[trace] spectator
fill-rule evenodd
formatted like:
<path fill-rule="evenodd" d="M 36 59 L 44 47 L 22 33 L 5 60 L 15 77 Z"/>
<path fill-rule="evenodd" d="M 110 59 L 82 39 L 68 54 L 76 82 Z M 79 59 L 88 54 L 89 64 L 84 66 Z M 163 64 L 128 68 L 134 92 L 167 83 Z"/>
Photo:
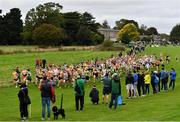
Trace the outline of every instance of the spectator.
<path fill-rule="evenodd" d="M 89 97 L 90 97 L 93 104 L 98 104 L 99 102 L 99 92 L 96 87 L 96 85 L 93 85 L 93 87 L 89 95 Z"/>
<path fill-rule="evenodd" d="M 121 88 L 120 79 L 117 73 L 114 73 L 112 77 L 111 84 L 111 88 L 110 86 L 111 90 L 111 100 L 109 106 L 110 110 L 112 107 L 114 101 L 114 109 L 116 109 L 117 105 L 117 99 L 120 94 L 121 96 Z"/>
<path fill-rule="evenodd" d="M 110 89 L 110 85 L 111 81 L 109 77 L 109 75 L 107 72 L 102 80 L 103 82 L 103 103 L 106 103 L 107 104 L 109 100 Z"/>
<path fill-rule="evenodd" d="M 20 104 L 19 103 L 20 111 L 21 120 L 27 120 L 28 118 L 28 108 L 27 108 L 29 104 L 31 104 L 30 98 L 29 98 L 28 94 L 28 90 L 26 86 L 26 84 L 22 84 L 20 87 L 20 92 L 19 90 L 18 96 Z"/>
<path fill-rule="evenodd" d="M 170 75 L 170 81 L 169 88 L 173 87 L 172 88 L 173 91 L 175 87 L 176 73 L 176 72 L 174 68 L 171 68 Z"/>
<path fill-rule="evenodd" d="M 55 96 L 53 95 L 52 95 L 51 91 L 51 87 L 52 87 L 50 83 L 48 81 L 46 77 L 43 77 L 43 79 L 41 83 L 40 82 L 40 87 L 39 87 L 41 91 L 42 105 L 42 120 L 45 120 L 45 113 L 46 115 L 45 110 L 47 105 L 47 112 L 48 114 L 47 115 L 49 121 L 50 119 L 50 111 L 51 113 L 50 104 L 50 100 L 51 96 Z"/>
<path fill-rule="evenodd" d="M 163 67 L 160 73 L 161 86 L 161 90 L 165 89 L 165 76 L 166 74 L 164 69 Z"/>
<path fill-rule="evenodd" d="M 160 81 L 158 76 L 157 75 L 158 72 L 156 71 L 154 71 L 154 75 L 155 77 L 154 82 L 155 92 L 156 94 L 159 90 L 159 86 L 158 85 Z"/>
<path fill-rule="evenodd" d="M 125 82 L 128 96 L 128 99 L 133 97 L 134 92 L 133 83 L 132 84 L 133 80 L 133 76 L 132 76 L 131 72 L 129 72 L 126 77 L 126 78 Z"/>
<path fill-rule="evenodd" d="M 137 87 L 139 96 L 141 96 L 141 89 L 142 91 L 142 95 L 144 96 L 145 95 L 144 84 L 144 78 L 145 76 L 143 71 L 142 73 L 138 73 L 138 83 Z"/>
<path fill-rule="evenodd" d="M 85 92 L 84 85 L 85 85 L 84 81 L 80 76 L 79 74 L 77 77 L 77 79 L 75 85 L 75 99 L 76 111 L 79 111 L 79 101 L 80 103 L 80 110 L 83 110 L 84 104 L 84 98 Z"/>
<path fill-rule="evenodd" d="M 151 82 L 153 93 L 156 93 L 155 84 L 155 74 L 152 70 L 151 73 Z"/>
<path fill-rule="evenodd" d="M 136 71 L 134 71 L 133 78 L 133 83 L 134 93 L 134 97 L 137 97 L 137 90 L 138 78 L 138 73 L 137 75 Z"/>
<path fill-rule="evenodd" d="M 169 73 L 170 72 L 166 71 L 165 74 L 164 86 L 164 90 L 168 90 L 168 85 Z"/>
<path fill-rule="evenodd" d="M 159 93 L 161 88 L 160 85 L 160 80 L 161 74 L 159 70 L 158 71 L 156 75 L 159 79 L 158 86 L 158 91 Z"/>
<path fill-rule="evenodd" d="M 151 77 L 149 73 L 150 72 L 147 72 L 144 78 L 145 82 L 145 90 L 146 94 L 149 94 L 150 90 L 149 92 L 149 88 L 151 81 Z"/>

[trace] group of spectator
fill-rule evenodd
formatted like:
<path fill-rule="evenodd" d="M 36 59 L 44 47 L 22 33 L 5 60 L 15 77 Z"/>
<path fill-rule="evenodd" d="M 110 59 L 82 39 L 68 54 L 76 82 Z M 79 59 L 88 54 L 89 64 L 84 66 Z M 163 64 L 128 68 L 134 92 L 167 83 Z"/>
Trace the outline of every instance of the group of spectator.
<path fill-rule="evenodd" d="M 153 70 L 150 72 L 149 70 L 138 72 L 134 71 L 132 74 L 132 72 L 128 72 L 126 76 L 125 81 L 128 97 L 128 99 L 139 96 L 145 96 L 149 94 L 150 90 L 150 84 L 152 87 L 152 91 L 154 94 L 160 92 L 162 90 L 168 91 L 168 81 L 169 83 L 169 89 L 170 87 L 173 91 L 175 87 L 176 73 L 176 72 L 174 68 L 171 68 L 171 72 L 170 70 L 169 72 L 165 70 L 164 65 L 162 65 L 162 69 L 161 71 L 157 71 Z M 169 81 L 170 78 L 170 83 Z"/>

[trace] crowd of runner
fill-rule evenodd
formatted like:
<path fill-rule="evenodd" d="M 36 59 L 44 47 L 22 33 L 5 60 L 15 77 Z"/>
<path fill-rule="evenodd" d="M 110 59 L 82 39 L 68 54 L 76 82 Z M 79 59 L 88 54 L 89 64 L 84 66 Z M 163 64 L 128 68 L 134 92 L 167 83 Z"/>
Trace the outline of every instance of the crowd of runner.
<path fill-rule="evenodd" d="M 171 73 L 167 71 L 166 72 L 165 69 L 164 62 L 168 63 L 170 62 L 170 58 L 169 56 L 157 58 L 155 55 L 147 55 L 137 56 L 133 54 L 131 55 L 123 55 L 120 53 L 117 57 L 113 56 L 113 55 L 109 58 L 105 60 L 94 59 L 86 61 L 76 65 L 69 65 L 65 64 L 61 65 L 47 64 L 45 59 L 37 59 L 35 62 L 35 73 L 36 77 L 35 80 L 32 80 L 32 75 L 30 71 L 30 69 L 25 69 L 21 71 L 20 71 L 18 66 L 13 72 L 13 79 L 16 86 L 21 83 L 26 83 L 27 86 L 29 82 L 34 82 L 37 86 L 43 79 L 43 77 L 49 77 L 50 81 L 53 85 L 61 88 L 63 86 L 73 86 L 76 79 L 79 74 L 85 82 L 93 81 L 94 82 L 101 81 L 101 80 L 105 75 L 107 72 L 111 77 L 113 73 L 117 73 L 120 75 L 125 73 L 126 79 L 125 83 L 128 90 L 128 91 L 132 91 L 132 89 L 135 89 L 134 96 L 137 96 L 137 90 L 140 96 L 141 95 L 140 90 L 144 93 L 146 93 L 143 91 L 150 91 L 147 89 L 149 89 L 147 84 L 150 84 L 146 80 L 147 77 L 145 77 L 147 74 L 151 76 L 155 74 L 160 80 L 163 79 L 159 76 L 165 71 L 167 76 L 168 78 Z M 149 82 L 152 84 L 153 88 L 153 92 L 157 92 L 157 87 L 155 88 L 156 85 L 154 86 L 153 82 Z M 142 91 L 140 88 L 141 86 L 143 89 Z M 162 72 L 160 68 L 160 67 L 162 67 Z M 130 76 L 134 76 L 131 79 Z M 134 84 L 133 86 L 128 84 Z M 128 95 L 131 96 L 133 95 Z"/>

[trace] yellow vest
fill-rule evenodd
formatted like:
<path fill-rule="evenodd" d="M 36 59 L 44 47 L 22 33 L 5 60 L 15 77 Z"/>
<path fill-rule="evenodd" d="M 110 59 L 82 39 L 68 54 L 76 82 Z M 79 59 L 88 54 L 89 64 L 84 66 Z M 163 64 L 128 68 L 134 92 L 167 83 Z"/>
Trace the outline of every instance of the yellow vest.
<path fill-rule="evenodd" d="M 148 73 L 147 76 L 146 74 L 144 78 L 145 80 L 145 84 L 150 84 L 151 82 L 151 77 Z"/>

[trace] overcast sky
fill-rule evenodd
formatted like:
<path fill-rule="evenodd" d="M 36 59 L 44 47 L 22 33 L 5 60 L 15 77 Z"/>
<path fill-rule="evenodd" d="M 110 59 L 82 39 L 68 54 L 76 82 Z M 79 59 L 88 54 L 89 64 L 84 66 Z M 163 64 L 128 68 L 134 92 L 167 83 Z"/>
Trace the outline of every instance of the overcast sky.
<path fill-rule="evenodd" d="M 180 0 L 0 0 L 0 9 L 2 9 L 4 13 L 9 12 L 10 9 L 15 7 L 20 8 L 21 11 L 23 16 L 22 19 L 24 20 L 26 14 L 28 10 L 35 7 L 40 4 L 42 4 L 48 2 L 59 2 L 63 7 L 63 12 L 76 11 L 84 12 L 86 11 L 91 13 L 96 19 L 96 21 L 101 23 L 104 21 L 102 20 L 107 20 L 109 24 L 110 24 L 112 28 L 115 24 L 115 21 L 124 18 L 128 19 L 132 19 L 138 22 L 140 24 L 138 25 L 144 24 L 149 27 L 153 26 L 157 28 L 160 33 L 170 33 L 171 30 L 173 26 L 180 22 Z"/>

